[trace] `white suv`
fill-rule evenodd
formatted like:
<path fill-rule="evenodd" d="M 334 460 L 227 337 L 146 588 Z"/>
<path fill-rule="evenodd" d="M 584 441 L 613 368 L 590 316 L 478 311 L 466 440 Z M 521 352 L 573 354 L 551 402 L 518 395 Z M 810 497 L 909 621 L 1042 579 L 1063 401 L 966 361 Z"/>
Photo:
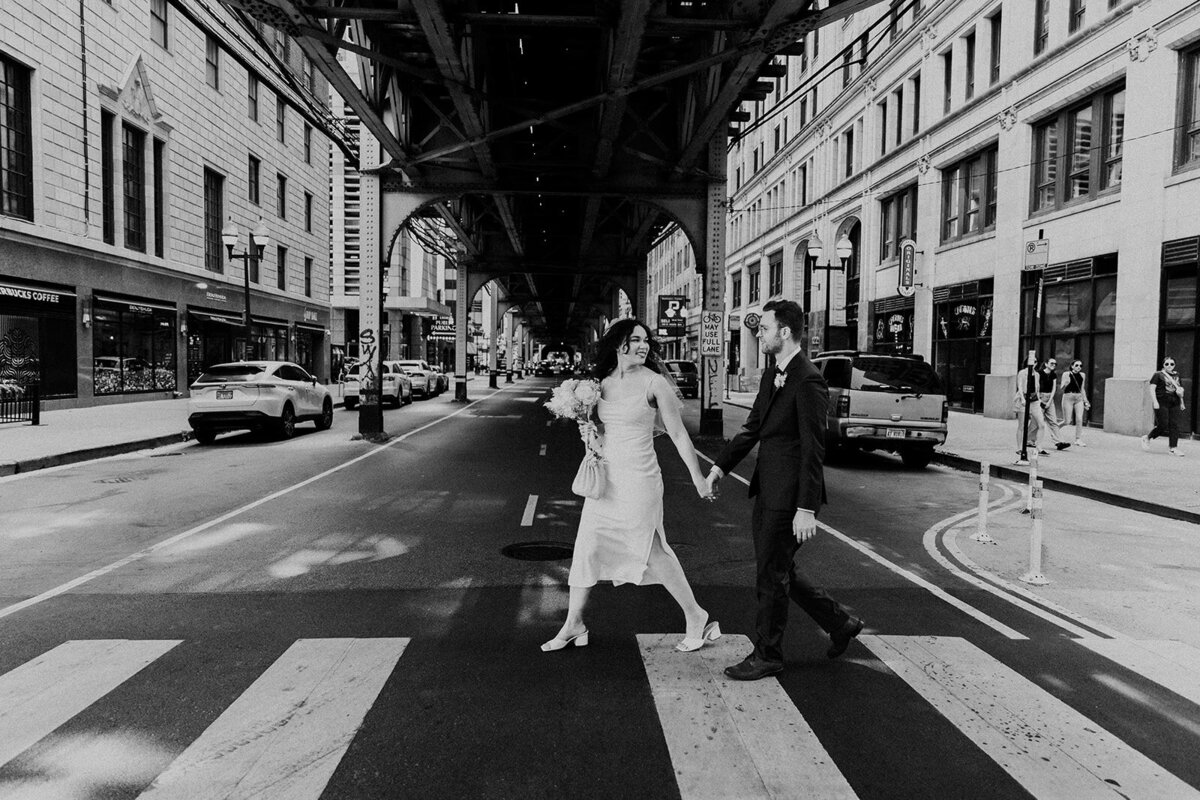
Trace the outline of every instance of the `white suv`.
<path fill-rule="evenodd" d="M 826 437 L 827 449 L 883 450 L 900 454 L 906 466 L 923 469 L 932 459 L 934 447 L 946 442 L 948 407 L 944 390 L 937 374 L 920 356 L 844 351 L 821 352 L 813 361 L 828 383 L 830 397 Z"/>
<path fill-rule="evenodd" d="M 395 361 L 390 363 L 397 365 L 407 374 L 411 381 L 414 394 L 428 399 L 439 393 L 441 387 L 438 375 L 426 361 L 421 359 Z"/>

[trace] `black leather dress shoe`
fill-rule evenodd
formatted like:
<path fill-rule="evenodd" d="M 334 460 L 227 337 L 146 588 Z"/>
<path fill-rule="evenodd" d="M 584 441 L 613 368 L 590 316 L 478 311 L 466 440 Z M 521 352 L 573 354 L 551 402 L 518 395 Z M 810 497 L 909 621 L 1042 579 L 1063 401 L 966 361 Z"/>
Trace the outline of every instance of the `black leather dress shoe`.
<path fill-rule="evenodd" d="M 736 680 L 757 680 L 781 672 L 784 667 L 782 662 L 764 660 L 751 655 L 738 664 L 728 667 L 724 671 L 727 676 Z"/>
<path fill-rule="evenodd" d="M 827 652 L 828 658 L 833 659 L 841 655 L 847 648 L 850 642 L 862 632 L 863 622 L 860 618 L 850 617 L 840 628 L 830 634 L 831 644 Z"/>

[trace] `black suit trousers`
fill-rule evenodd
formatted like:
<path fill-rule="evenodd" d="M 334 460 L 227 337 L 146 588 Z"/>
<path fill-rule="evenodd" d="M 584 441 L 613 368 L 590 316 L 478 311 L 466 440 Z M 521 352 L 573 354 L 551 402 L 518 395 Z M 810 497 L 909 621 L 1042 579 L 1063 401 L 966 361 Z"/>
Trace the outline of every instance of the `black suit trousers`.
<path fill-rule="evenodd" d="M 783 662 L 782 641 L 788 618 L 789 599 L 795 601 L 827 634 L 837 630 L 850 618 L 848 612 L 822 588 L 813 584 L 804 574 L 796 569 L 794 559 L 799 546 L 792 531 L 794 511 L 768 509 L 760 496 L 756 498 L 752 516 L 757 572 L 757 609 L 755 655 L 760 659 Z"/>

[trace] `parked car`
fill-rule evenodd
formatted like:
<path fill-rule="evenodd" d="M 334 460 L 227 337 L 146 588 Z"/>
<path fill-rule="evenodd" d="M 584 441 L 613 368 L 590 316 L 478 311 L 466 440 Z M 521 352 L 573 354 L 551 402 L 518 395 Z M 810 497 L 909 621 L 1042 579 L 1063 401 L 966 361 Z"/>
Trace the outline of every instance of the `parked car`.
<path fill-rule="evenodd" d="M 426 399 L 435 396 L 439 391 L 437 374 L 429 364 L 424 359 L 411 359 L 391 362 L 401 367 L 411 380 L 414 394 Z"/>
<path fill-rule="evenodd" d="M 435 372 L 437 379 L 437 386 L 436 393 L 439 394 L 445 391 L 449 388 L 450 382 L 449 376 L 439 367 L 430 367 Z"/>
<path fill-rule="evenodd" d="M 390 403 L 396 407 L 413 402 L 413 388 L 411 380 L 397 361 L 384 361 L 382 367 L 381 403 Z M 353 409 L 359 404 L 360 385 L 359 378 L 361 365 L 353 365 L 346 370 L 343 386 L 343 399 L 346 409 Z"/>
<path fill-rule="evenodd" d="M 684 398 L 697 398 L 699 394 L 699 372 L 696 364 L 690 361 L 680 360 L 667 360 L 663 362 Z"/>
<path fill-rule="evenodd" d="M 282 361 L 250 361 L 214 365 L 207 368 L 191 386 L 188 421 L 198 442 L 209 445 L 220 432 L 239 430 L 270 431 L 285 439 L 294 436 L 296 422 L 312 420 L 318 430 L 326 430 L 332 426 L 333 403 L 328 389 L 296 363 Z"/>
<path fill-rule="evenodd" d="M 812 359 L 829 384 L 830 399 L 826 443 L 829 449 L 883 450 L 898 453 L 907 467 L 924 468 L 932 459 L 934 447 L 946 442 L 948 406 L 943 386 L 936 372 L 920 356 L 840 351 L 827 351 Z"/>

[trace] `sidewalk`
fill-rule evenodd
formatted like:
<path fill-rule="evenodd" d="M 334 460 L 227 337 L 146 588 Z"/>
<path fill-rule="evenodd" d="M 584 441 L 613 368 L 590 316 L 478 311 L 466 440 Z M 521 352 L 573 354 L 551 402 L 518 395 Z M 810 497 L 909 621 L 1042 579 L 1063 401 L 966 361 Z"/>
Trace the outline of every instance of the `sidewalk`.
<path fill-rule="evenodd" d="M 1052 489 L 1170 518 L 1199 523 L 1200 519 L 1200 443 L 1189 439 L 1179 442 L 1185 458 L 1168 455 L 1165 437 L 1151 442 L 1149 453 L 1142 451 L 1138 437 L 1109 433 L 1097 428 L 1084 430 L 1085 447 L 1073 446 L 1063 451 L 1056 450 L 1038 460 L 1038 476 L 1046 489 Z M 947 442 L 937 450 L 935 460 L 946 465 L 978 473 L 982 462 L 990 463 L 990 475 L 1025 482 L 1030 468 L 1014 466 L 1016 421 L 988 418 L 980 415 L 951 411 Z M 749 409 L 753 401 L 754 393 L 730 393 L 727 404 Z M 1073 441 L 1074 427 L 1068 431 Z"/>

